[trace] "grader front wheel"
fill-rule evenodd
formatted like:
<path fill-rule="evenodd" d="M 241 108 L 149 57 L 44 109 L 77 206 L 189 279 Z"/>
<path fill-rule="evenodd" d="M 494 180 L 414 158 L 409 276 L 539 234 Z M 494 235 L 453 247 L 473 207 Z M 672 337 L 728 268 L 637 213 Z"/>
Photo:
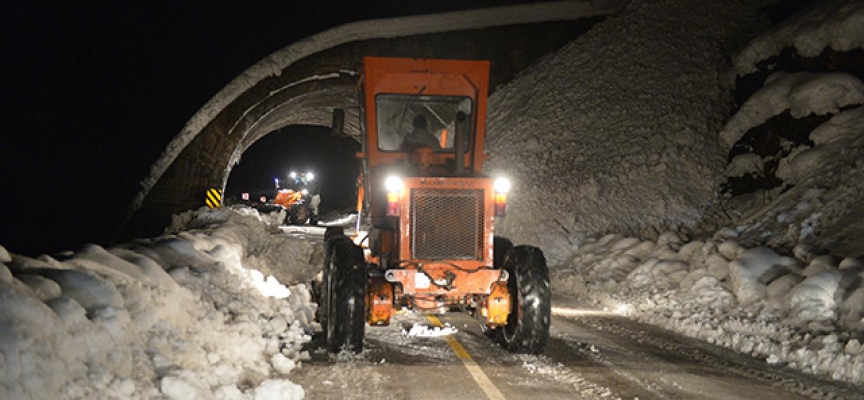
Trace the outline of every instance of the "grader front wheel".
<path fill-rule="evenodd" d="M 324 284 L 325 290 L 324 296 L 325 317 L 321 319 L 325 329 L 327 346 L 331 352 L 338 352 L 344 349 L 358 353 L 363 350 L 363 342 L 365 334 L 365 308 L 366 275 L 362 250 L 347 237 L 339 235 L 327 240 L 327 252 L 325 258 Z"/>
<path fill-rule="evenodd" d="M 540 249 L 532 246 L 517 246 L 508 252 L 503 267 L 509 273 L 508 287 L 511 297 L 511 308 L 506 325 L 496 329 L 499 343 L 508 350 L 515 353 L 532 354 L 539 354 L 543 352 L 548 340 L 551 315 L 551 294 L 549 284 L 548 271 L 544 255 Z"/>

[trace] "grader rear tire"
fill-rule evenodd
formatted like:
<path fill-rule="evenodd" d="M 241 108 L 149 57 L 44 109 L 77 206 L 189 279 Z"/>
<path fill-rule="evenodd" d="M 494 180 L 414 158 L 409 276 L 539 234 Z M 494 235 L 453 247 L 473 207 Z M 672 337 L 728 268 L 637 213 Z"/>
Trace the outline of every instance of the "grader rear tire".
<path fill-rule="evenodd" d="M 325 312 L 321 322 L 325 331 L 328 351 L 339 352 L 344 349 L 357 353 L 362 352 L 365 333 L 365 306 L 366 278 L 362 249 L 357 246 L 348 238 L 344 236 L 334 236 L 327 241 L 327 252 L 325 256 L 324 286 L 326 291 L 323 295 Z"/>
<path fill-rule="evenodd" d="M 503 267 L 509 273 L 508 286 L 511 297 L 511 311 L 506 325 L 496 329 L 499 343 L 510 352 L 525 354 L 539 354 L 544 351 L 548 341 L 551 316 L 551 296 L 547 265 L 542 250 L 532 246 L 516 246 L 507 255 Z"/>

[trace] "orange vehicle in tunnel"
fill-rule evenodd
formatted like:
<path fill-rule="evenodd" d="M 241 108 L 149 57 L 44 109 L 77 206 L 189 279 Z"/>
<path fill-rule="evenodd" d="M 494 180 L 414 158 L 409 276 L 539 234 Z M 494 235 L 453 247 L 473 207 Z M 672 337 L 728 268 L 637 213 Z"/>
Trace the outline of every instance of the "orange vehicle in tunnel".
<path fill-rule="evenodd" d="M 362 350 L 365 325 L 387 325 L 397 309 L 405 308 L 422 313 L 439 314 L 455 309 L 465 310 L 478 319 L 501 345 L 514 352 L 535 354 L 544 351 L 548 336 L 551 307 L 547 266 L 541 249 L 530 246 L 513 246 L 508 240 L 494 235 L 494 219 L 504 217 L 510 182 L 505 176 L 488 176 L 483 173 L 486 108 L 490 63 L 483 61 L 365 57 L 361 81 L 362 177 L 358 215 L 358 236 L 352 240 L 337 229 L 327 231 L 320 315 L 330 350 Z M 334 112 L 334 131 L 340 131 L 342 111 Z"/>

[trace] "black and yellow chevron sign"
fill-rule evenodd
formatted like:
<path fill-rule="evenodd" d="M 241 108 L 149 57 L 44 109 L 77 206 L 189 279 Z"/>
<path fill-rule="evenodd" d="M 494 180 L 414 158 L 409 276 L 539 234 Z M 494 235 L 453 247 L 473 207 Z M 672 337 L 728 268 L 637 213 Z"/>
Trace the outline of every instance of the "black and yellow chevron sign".
<path fill-rule="evenodd" d="M 219 189 L 212 188 L 207 191 L 205 202 L 207 206 L 211 209 L 220 207 L 222 202 L 222 191 Z"/>

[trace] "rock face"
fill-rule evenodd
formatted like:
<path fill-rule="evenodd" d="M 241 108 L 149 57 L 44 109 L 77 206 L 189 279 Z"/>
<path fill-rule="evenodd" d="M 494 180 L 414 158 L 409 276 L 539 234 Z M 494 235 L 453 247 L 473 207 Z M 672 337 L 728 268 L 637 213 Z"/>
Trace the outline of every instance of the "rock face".
<path fill-rule="evenodd" d="M 665 227 L 693 227 L 716 201 L 715 177 L 722 172 L 725 154 L 719 149 L 717 135 L 731 108 L 731 96 L 720 80 L 731 49 L 738 48 L 768 26 L 759 11 L 760 1 L 633 1 L 621 14 L 609 19 L 530 69 L 493 95 L 489 108 L 487 152 L 492 155 L 486 171 L 500 170 L 514 180 L 507 217 L 501 223 L 499 233 L 519 242 L 541 245 L 555 257 L 586 235 L 610 231 L 654 235 Z"/>

